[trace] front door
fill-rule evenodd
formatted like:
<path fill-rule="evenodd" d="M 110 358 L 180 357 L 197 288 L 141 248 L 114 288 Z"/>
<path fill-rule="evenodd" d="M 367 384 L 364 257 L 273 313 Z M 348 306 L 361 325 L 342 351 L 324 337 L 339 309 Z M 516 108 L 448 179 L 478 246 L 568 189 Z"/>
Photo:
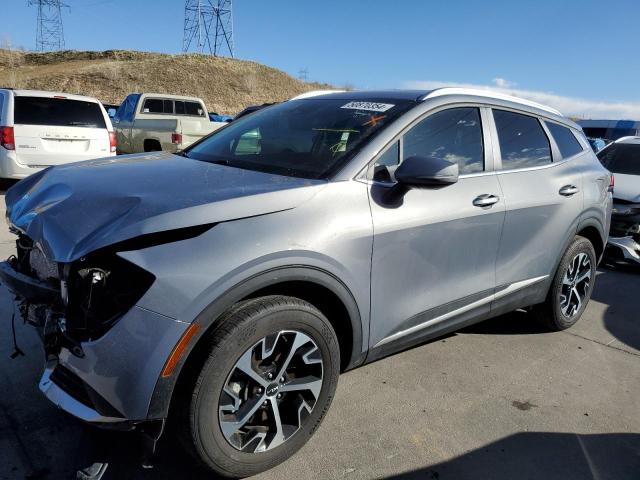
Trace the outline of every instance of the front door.
<path fill-rule="evenodd" d="M 495 262 L 505 210 L 499 183 L 492 169 L 491 149 L 487 147 L 489 136 L 482 128 L 481 109 L 476 107 L 451 108 L 430 114 L 411 128 L 370 166 L 371 191 L 371 205 L 374 227 L 374 241 L 372 261 L 370 347 L 408 344 L 463 319 L 488 313 L 495 286 Z M 445 159 L 459 164 L 460 177 L 457 183 L 442 187 L 411 188 L 399 202 L 391 203 L 384 200 L 399 159 L 417 156 Z"/>

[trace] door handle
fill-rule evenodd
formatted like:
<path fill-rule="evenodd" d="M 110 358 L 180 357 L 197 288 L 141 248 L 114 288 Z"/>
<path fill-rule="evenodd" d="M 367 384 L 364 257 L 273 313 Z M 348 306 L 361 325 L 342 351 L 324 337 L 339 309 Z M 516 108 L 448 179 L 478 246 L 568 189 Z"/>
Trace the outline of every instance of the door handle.
<path fill-rule="evenodd" d="M 484 194 L 475 198 L 472 202 L 474 206 L 481 207 L 489 207 L 493 205 L 499 201 L 499 197 L 491 194 Z"/>
<path fill-rule="evenodd" d="M 579 190 L 576 186 L 572 185 L 565 185 L 559 190 L 559 194 L 563 196 L 569 197 L 579 192 Z"/>

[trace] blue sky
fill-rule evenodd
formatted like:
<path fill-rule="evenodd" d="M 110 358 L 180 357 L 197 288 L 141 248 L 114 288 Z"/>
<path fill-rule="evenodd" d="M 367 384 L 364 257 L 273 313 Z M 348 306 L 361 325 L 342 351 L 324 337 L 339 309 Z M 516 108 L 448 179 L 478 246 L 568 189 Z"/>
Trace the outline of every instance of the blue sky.
<path fill-rule="evenodd" d="M 640 31 L 637 12 L 638 0 L 615 0 L 613 11 L 606 11 L 607 2 L 586 0 L 486 1 L 356 0 L 271 0 L 234 0 L 236 57 L 253 60 L 282 69 L 297 77 L 300 68 L 307 68 L 311 79 L 339 85 L 350 84 L 358 88 L 432 87 L 436 85 L 459 84 L 496 88 L 550 104 L 568 114 L 593 117 L 616 116 L 640 118 L 640 64 L 638 54 Z M 67 0 L 72 9 L 63 12 L 67 48 L 99 50 L 118 48 L 178 53 L 181 47 L 184 2 L 180 0 Z M 27 0 L 1 0 L 3 4 L 0 37 L 31 50 L 35 45 L 36 8 L 27 6 Z"/>

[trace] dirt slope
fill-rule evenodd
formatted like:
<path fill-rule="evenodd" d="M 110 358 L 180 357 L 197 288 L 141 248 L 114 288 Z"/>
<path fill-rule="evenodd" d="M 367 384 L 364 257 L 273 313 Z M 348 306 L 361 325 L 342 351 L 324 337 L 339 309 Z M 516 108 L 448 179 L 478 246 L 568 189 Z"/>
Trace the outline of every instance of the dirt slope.
<path fill-rule="evenodd" d="M 185 54 L 173 55 L 121 50 L 111 50 L 102 52 L 84 51 L 67 51 L 43 53 L 28 53 L 20 51 L 0 49 L 0 86 L 59 91 L 93 96 L 106 103 L 120 103 L 127 94 L 133 92 L 148 92 L 193 95 L 203 98 L 211 112 L 235 114 L 249 104 L 280 101 L 308 90 L 331 87 L 325 84 L 302 82 L 281 71 L 255 62 L 195 54 Z"/>

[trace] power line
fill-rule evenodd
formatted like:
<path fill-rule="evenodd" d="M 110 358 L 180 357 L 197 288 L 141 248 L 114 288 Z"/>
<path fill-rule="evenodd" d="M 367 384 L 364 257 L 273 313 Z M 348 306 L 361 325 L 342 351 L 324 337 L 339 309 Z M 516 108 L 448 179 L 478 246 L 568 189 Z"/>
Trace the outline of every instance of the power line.
<path fill-rule="evenodd" d="M 63 23 L 62 20 L 62 8 L 69 8 L 69 6 L 61 2 L 61 0 L 28 0 L 28 4 L 37 6 L 38 10 L 37 17 L 36 44 L 36 51 L 61 50 L 65 48 Z"/>
<path fill-rule="evenodd" d="M 226 51 L 233 58 L 233 27 L 232 0 L 186 0 L 185 5 L 183 43 L 182 52 L 195 51 L 202 53 L 209 53 L 216 56 L 221 55 Z"/>

